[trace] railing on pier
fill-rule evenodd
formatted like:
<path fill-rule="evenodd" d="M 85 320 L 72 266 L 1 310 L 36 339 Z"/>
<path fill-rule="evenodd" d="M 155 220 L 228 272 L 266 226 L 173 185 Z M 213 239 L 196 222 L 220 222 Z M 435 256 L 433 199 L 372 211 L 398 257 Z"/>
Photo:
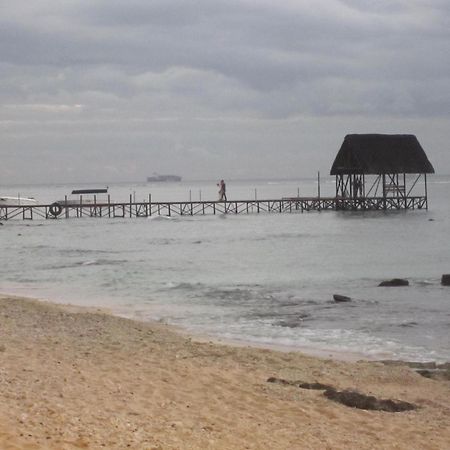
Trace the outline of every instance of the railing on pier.
<path fill-rule="evenodd" d="M 359 197 L 355 198 L 343 197 L 290 197 L 279 199 L 253 200 L 211 201 L 155 202 L 136 202 L 131 200 L 127 202 L 109 202 L 96 203 L 71 202 L 36 205 L 0 205 L 0 220 L 21 219 L 25 220 L 93 217 L 102 218 L 132 218 L 158 216 L 192 216 L 218 214 L 282 213 L 291 213 L 312 211 L 333 210 L 353 211 L 378 210 L 423 209 L 428 208 L 426 196 L 412 196 L 410 197 Z"/>

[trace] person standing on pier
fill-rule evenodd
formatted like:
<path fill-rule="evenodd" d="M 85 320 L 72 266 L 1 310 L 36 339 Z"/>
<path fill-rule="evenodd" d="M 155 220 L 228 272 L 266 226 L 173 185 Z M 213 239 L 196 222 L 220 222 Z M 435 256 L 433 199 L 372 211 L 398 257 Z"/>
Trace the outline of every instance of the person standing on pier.
<path fill-rule="evenodd" d="M 219 201 L 227 201 L 226 192 L 226 185 L 223 179 L 217 184 L 219 187 Z"/>

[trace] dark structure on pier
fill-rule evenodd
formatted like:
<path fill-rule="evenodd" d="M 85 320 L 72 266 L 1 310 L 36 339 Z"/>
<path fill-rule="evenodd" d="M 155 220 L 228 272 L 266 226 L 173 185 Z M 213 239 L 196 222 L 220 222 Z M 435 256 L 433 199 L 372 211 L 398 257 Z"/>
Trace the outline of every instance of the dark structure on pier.
<path fill-rule="evenodd" d="M 434 169 L 417 139 L 414 135 L 355 134 L 351 134 L 346 136 L 329 173 L 336 176 L 336 209 L 401 209 L 428 208 L 427 189 L 427 174 L 434 173 Z"/>

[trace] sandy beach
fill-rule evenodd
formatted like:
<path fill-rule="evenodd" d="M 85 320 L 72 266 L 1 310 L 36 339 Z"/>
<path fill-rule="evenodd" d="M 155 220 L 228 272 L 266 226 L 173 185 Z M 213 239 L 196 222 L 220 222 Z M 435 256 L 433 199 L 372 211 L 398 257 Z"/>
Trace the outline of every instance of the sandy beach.
<path fill-rule="evenodd" d="M 0 449 L 17 449 L 238 449 L 446 449 L 450 440 L 450 381 L 427 379 L 406 366 L 364 361 L 348 362 L 306 356 L 300 353 L 232 346 L 196 340 L 162 324 L 142 323 L 112 316 L 101 311 L 54 305 L 39 301 L 2 296 L 0 302 Z M 350 389 L 382 399 L 401 400 L 415 405 L 417 409 L 401 412 L 371 411 L 349 407 L 326 398 L 323 390 L 298 388 L 300 382 L 328 384 L 339 390 Z M 270 377 L 297 384 L 268 383 Z"/>

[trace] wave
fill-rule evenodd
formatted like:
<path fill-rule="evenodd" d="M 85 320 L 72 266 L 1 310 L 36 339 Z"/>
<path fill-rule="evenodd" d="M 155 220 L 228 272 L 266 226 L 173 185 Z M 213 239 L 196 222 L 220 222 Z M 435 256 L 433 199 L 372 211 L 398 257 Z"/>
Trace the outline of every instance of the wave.
<path fill-rule="evenodd" d="M 406 328 L 410 328 L 418 326 L 420 324 L 417 322 L 412 321 L 410 322 L 404 322 L 398 325 L 400 327 Z"/>
<path fill-rule="evenodd" d="M 310 316 L 306 314 L 301 314 L 297 316 L 290 318 L 278 320 L 279 321 L 274 322 L 274 326 L 275 326 L 286 328 L 298 328 L 304 325 L 305 319 L 308 319 Z"/>
<path fill-rule="evenodd" d="M 420 286 L 425 286 L 425 287 L 434 285 L 435 284 L 438 282 L 438 279 L 426 279 L 424 280 L 418 280 L 414 281 L 414 284 Z"/>
<path fill-rule="evenodd" d="M 149 216 L 146 220 L 158 222 L 172 221 L 176 221 L 178 217 L 159 215 L 156 216 Z"/>
<path fill-rule="evenodd" d="M 104 255 L 123 253 L 121 251 L 115 250 L 103 250 L 97 249 L 75 248 L 67 248 L 57 247 L 59 248 L 54 247 L 57 252 L 65 256 L 79 256 L 81 257 L 87 255 L 95 255 L 99 254 Z M 48 246 L 44 246 L 41 248 L 53 248 Z"/>
<path fill-rule="evenodd" d="M 240 238 L 234 239 L 237 241 L 246 241 L 250 242 L 263 241 L 270 241 L 278 239 L 297 239 L 295 240 L 304 239 L 310 239 L 317 238 L 320 236 L 309 233 L 273 233 L 271 234 L 267 234 L 263 236 L 253 236 L 251 237 L 247 236 Z"/>
<path fill-rule="evenodd" d="M 72 263 L 60 264 L 55 264 L 42 267 L 45 270 L 71 269 L 73 268 L 89 266 L 99 266 L 116 265 L 120 265 L 125 264 L 129 261 L 123 259 L 119 260 L 103 259 L 91 259 L 93 260 L 77 261 Z"/>
<path fill-rule="evenodd" d="M 177 283 L 173 282 L 169 282 L 164 285 L 163 290 L 180 291 L 187 291 L 189 292 L 193 291 L 200 290 L 205 286 L 201 283 L 195 283 L 183 282 Z"/>

